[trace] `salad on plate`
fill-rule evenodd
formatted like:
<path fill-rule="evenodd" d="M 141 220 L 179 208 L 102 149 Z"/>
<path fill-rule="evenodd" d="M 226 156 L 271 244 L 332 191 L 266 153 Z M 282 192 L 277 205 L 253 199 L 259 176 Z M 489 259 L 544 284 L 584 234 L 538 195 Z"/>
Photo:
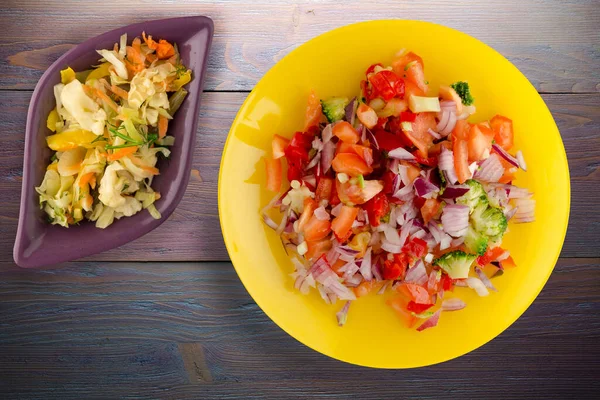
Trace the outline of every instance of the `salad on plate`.
<path fill-rule="evenodd" d="M 336 317 L 340 326 L 345 324 L 352 302 L 370 293 L 394 293 L 387 302 L 408 326 L 419 331 L 436 326 L 442 313 L 463 309 L 467 304 L 457 296 L 444 296 L 456 287 L 471 288 L 481 297 L 496 290 L 491 279 L 516 265 L 508 250 L 501 245 L 509 223 L 534 222 L 535 201 L 530 190 L 513 185 L 517 169 L 527 170 L 522 151 L 513 152 L 514 125 L 509 117 L 497 115 L 487 121 L 476 121 L 474 100 L 468 83 L 462 81 L 440 86 L 434 95 L 425 77 L 423 59 L 413 52 L 400 51 L 389 66 L 372 64 L 360 84 L 360 93 L 356 98 L 336 97 L 321 99 L 313 91 L 309 94 L 303 130 L 288 138 L 278 135 L 273 137 L 271 154 L 265 157 L 266 188 L 277 195 L 260 211 L 264 222 L 279 235 L 296 269 L 292 275 L 296 289 L 305 295 L 314 287 L 326 303 L 344 302 Z"/>
<path fill-rule="evenodd" d="M 39 194 L 40 207 L 45 211 L 50 223 L 67 227 L 85 220 L 94 221 L 97 228 L 106 228 L 116 219 L 133 215 L 145 209 L 156 219 L 162 218 L 154 203 L 161 195 L 152 189 L 152 178 L 160 173 L 157 165 L 159 154 L 168 158 L 175 138 L 168 134 L 169 123 L 187 95 L 184 86 L 192 80 L 191 70 L 182 64 L 176 44 L 171 44 L 166 39 L 155 40 L 144 32 L 141 39 L 136 36 L 128 46 L 127 35 L 123 35 L 112 49 L 97 50 L 101 58 L 93 68 L 77 72 L 69 67 L 61 71 L 61 83 L 54 86 L 56 106 L 48 115 L 47 126 L 52 133 L 46 137 L 47 145 L 54 152 L 43 180 L 36 190 Z"/>

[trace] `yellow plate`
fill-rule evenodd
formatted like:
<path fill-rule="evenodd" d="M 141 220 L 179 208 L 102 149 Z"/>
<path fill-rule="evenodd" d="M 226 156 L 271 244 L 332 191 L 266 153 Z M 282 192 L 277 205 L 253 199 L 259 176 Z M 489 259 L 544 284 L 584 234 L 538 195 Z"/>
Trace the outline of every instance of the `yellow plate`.
<path fill-rule="evenodd" d="M 465 34 L 446 27 L 419 21 L 384 20 L 354 24 L 331 31 L 304 44 L 281 60 L 263 77 L 243 104 L 233 124 L 223 152 L 219 181 L 219 212 L 224 239 L 232 261 L 243 283 L 256 302 L 273 321 L 300 342 L 328 356 L 359 365 L 382 368 L 411 368 L 442 362 L 459 356 L 479 347 L 505 330 L 525 311 L 539 293 L 552 271 L 562 246 L 568 221 L 570 194 L 568 166 L 561 138 L 550 112 L 530 82 L 505 58 L 483 43 Z M 513 119 L 515 131 L 515 149 L 521 149 L 528 164 L 528 172 L 519 172 L 516 183 L 533 191 L 537 202 L 535 223 L 510 225 L 503 245 L 510 250 L 518 267 L 493 280 L 500 292 L 479 299 L 470 289 L 458 288 L 453 293 L 468 302 L 465 310 L 442 313 L 438 327 L 420 332 L 405 328 L 386 304 L 383 296 L 372 295 L 352 303 L 346 326 L 337 327 L 335 313 L 343 305 L 326 306 L 315 291 L 306 296 L 294 291 L 292 277 L 293 267 L 277 235 L 260 221 L 259 211 L 273 196 L 264 189 L 265 174 L 262 156 L 269 154 L 272 136 L 277 133 L 289 137 L 302 128 L 307 95 L 312 87 L 322 99 L 333 95 L 354 96 L 368 66 L 379 61 L 388 65 L 399 48 L 411 49 L 422 57 L 430 87 L 435 91 L 439 85 L 466 79 L 469 83 L 476 101 L 477 111 L 471 121 L 484 121 L 498 113 Z"/>

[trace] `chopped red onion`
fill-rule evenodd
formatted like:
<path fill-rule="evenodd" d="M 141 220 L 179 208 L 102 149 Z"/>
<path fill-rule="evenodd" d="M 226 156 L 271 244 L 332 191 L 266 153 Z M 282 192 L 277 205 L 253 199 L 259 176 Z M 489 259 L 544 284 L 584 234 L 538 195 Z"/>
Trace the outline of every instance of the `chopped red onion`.
<path fill-rule="evenodd" d="M 457 238 L 452 240 L 450 243 L 450 247 L 457 247 L 463 244 L 464 242 L 465 237 L 463 236 Z"/>
<path fill-rule="evenodd" d="M 339 326 L 343 326 L 346 322 L 347 320 L 347 316 L 351 302 L 347 301 L 339 312 L 336 313 L 337 321 Z"/>
<path fill-rule="evenodd" d="M 446 205 L 443 209 L 441 219 L 444 231 L 454 237 L 459 237 L 465 234 L 469 225 L 469 207 L 465 205 Z"/>
<path fill-rule="evenodd" d="M 477 267 L 474 268 L 474 269 L 479 278 L 485 286 L 485 287 L 489 289 L 497 292 L 498 291 L 494 286 L 490 280 L 485 274 L 481 268 Z"/>
<path fill-rule="evenodd" d="M 384 239 L 381 243 L 381 248 L 386 251 L 393 254 L 399 254 L 402 250 L 402 246 L 400 245 L 396 245 L 391 243 Z"/>
<path fill-rule="evenodd" d="M 404 244 L 400 242 L 400 237 L 397 230 L 387 225 L 382 224 L 383 226 L 383 230 L 386 240 L 390 243 L 396 245 L 401 245 Z"/>
<path fill-rule="evenodd" d="M 412 219 L 402 226 L 399 239 L 400 247 L 404 245 L 408 237 L 413 226 L 414 220 L 412 220 Z"/>
<path fill-rule="evenodd" d="M 441 242 L 442 238 L 445 234 L 441 228 L 440 228 L 436 222 L 432 221 L 430 221 L 428 225 L 428 228 L 434 239 L 437 245 Z"/>
<path fill-rule="evenodd" d="M 331 215 L 332 215 L 335 217 L 339 216 L 340 213 L 343 206 L 343 203 L 339 203 L 334 207 L 333 207 L 331 211 Z"/>
<path fill-rule="evenodd" d="M 353 258 L 360 252 L 347 246 L 337 246 L 335 249 L 339 254 L 347 257 L 351 257 Z"/>
<path fill-rule="evenodd" d="M 372 250 L 371 247 L 367 248 L 367 249 L 360 265 L 360 272 L 365 280 L 366 281 L 371 281 L 373 278 L 373 273 L 371 263 L 372 254 Z"/>
<path fill-rule="evenodd" d="M 513 218 L 514 222 L 519 223 L 534 222 L 535 218 L 534 214 L 536 201 L 534 199 L 526 198 L 521 198 L 519 199 L 515 199 L 514 203 L 517 210 Z"/>
<path fill-rule="evenodd" d="M 361 274 L 356 273 L 356 274 L 353 275 L 346 278 L 345 282 L 347 287 L 356 287 L 360 285 L 363 279 Z"/>
<path fill-rule="evenodd" d="M 427 198 L 431 198 L 433 194 L 440 190 L 437 186 L 426 180 L 420 177 L 416 178 L 413 183 L 415 191 L 419 197 Z"/>
<path fill-rule="evenodd" d="M 449 150 L 444 147 L 442 147 L 438 162 L 438 168 L 445 173 L 445 174 L 450 184 L 456 184 L 458 180 L 455 169 L 454 164 L 454 160 L 453 151 Z"/>
<path fill-rule="evenodd" d="M 286 212 L 283 217 L 279 225 L 276 229 L 276 233 L 279 235 L 283 232 L 287 225 L 289 216 L 291 214 L 288 212 Z"/>
<path fill-rule="evenodd" d="M 441 139 L 442 137 L 441 135 L 430 128 L 429 128 L 427 132 L 434 138 L 437 139 Z"/>
<path fill-rule="evenodd" d="M 466 194 L 470 189 L 471 188 L 466 185 L 450 185 L 445 188 L 443 193 L 439 196 L 442 198 L 447 199 L 455 199 L 462 196 Z"/>
<path fill-rule="evenodd" d="M 306 185 L 309 185 L 313 187 L 313 188 L 316 187 L 316 177 L 313 175 L 310 175 L 303 177 L 302 180 Z"/>
<path fill-rule="evenodd" d="M 373 133 L 369 129 L 365 127 L 369 140 L 371 144 L 375 149 L 379 150 L 379 146 L 376 138 Z"/>
<path fill-rule="evenodd" d="M 466 281 L 466 279 L 457 279 L 453 281 L 453 284 L 457 287 L 468 287 L 468 285 Z"/>
<path fill-rule="evenodd" d="M 413 267 L 409 268 L 405 277 L 404 281 L 408 283 L 415 283 L 419 285 L 423 285 L 428 282 L 427 272 L 424 263 L 419 259 Z"/>
<path fill-rule="evenodd" d="M 422 331 L 429 328 L 435 327 L 438 323 L 441 312 L 441 309 L 437 311 L 429 318 L 422 324 L 417 328 L 417 331 Z"/>
<path fill-rule="evenodd" d="M 451 110 L 452 111 L 456 111 L 456 103 L 452 100 L 442 100 L 444 101 L 440 101 L 440 107 L 443 109 Z"/>
<path fill-rule="evenodd" d="M 323 173 L 327 173 L 331 167 L 332 162 L 335 155 L 336 145 L 331 141 L 327 141 L 324 145 L 321 154 L 321 168 Z"/>
<path fill-rule="evenodd" d="M 511 155 L 501 147 L 497 144 L 494 143 L 492 146 L 495 151 L 507 161 L 511 164 L 516 167 L 519 167 L 519 163 L 517 159 Z"/>
<path fill-rule="evenodd" d="M 430 293 L 435 291 L 436 286 L 439 281 L 440 281 L 441 277 L 441 271 L 439 270 L 432 270 L 429 275 L 429 277 L 427 283 L 427 289 Z"/>
<path fill-rule="evenodd" d="M 448 136 L 453 130 L 455 126 L 457 121 L 457 117 L 455 113 L 456 112 L 448 112 L 448 121 L 446 125 L 446 126 L 441 129 L 437 129 L 439 133 L 444 136 Z"/>
<path fill-rule="evenodd" d="M 352 125 L 354 125 L 356 112 L 356 108 L 357 100 L 355 96 L 348 104 L 345 108 L 345 117 L 346 121 L 350 123 Z"/>
<path fill-rule="evenodd" d="M 274 230 L 277 230 L 278 228 L 278 224 L 266 214 L 263 214 L 262 216 L 265 223 L 265 224 Z"/>
<path fill-rule="evenodd" d="M 484 297 L 490 294 L 488 290 L 484 284 L 480 279 L 473 277 L 468 277 L 466 280 L 467 285 L 472 289 L 474 289 L 480 297 Z"/>
<path fill-rule="evenodd" d="M 451 112 L 447 110 L 442 110 L 442 111 L 438 113 L 438 117 L 439 121 L 436 127 L 437 131 L 440 131 L 444 129 L 447 125 L 449 121 Z"/>
<path fill-rule="evenodd" d="M 333 135 L 332 128 L 333 124 L 327 124 L 323 130 L 321 134 L 321 137 L 324 145 L 325 144 L 327 143 L 332 139 Z"/>
<path fill-rule="evenodd" d="M 326 211 L 325 207 L 321 206 L 314 210 L 314 215 L 317 219 L 322 221 L 329 220 L 330 220 L 330 216 L 328 212 Z"/>
<path fill-rule="evenodd" d="M 321 158 L 321 154 L 320 152 L 316 154 L 310 162 L 304 169 L 306 171 L 307 171 L 314 167 L 320 162 Z"/>
<path fill-rule="evenodd" d="M 527 166 L 523 155 L 521 150 L 520 150 L 516 152 L 516 158 L 518 162 L 519 166 L 522 170 L 527 171 Z"/>
<path fill-rule="evenodd" d="M 451 246 L 452 238 L 452 237 L 446 233 L 444 233 L 440 242 L 440 250 L 444 250 L 450 247 Z"/>
<path fill-rule="evenodd" d="M 377 293 L 378 295 L 382 295 L 386 290 L 390 284 L 389 280 L 388 282 L 387 280 L 382 286 Z"/>
<path fill-rule="evenodd" d="M 466 307 L 466 303 L 462 300 L 458 298 L 451 298 L 443 301 L 441 306 L 443 311 L 455 311 L 460 310 Z"/>
<path fill-rule="evenodd" d="M 500 160 L 498 155 L 492 153 L 489 157 L 482 162 L 478 170 L 475 172 L 474 177 L 479 180 L 486 182 L 497 182 L 501 178 L 505 171 Z"/>
<path fill-rule="evenodd" d="M 401 160 L 414 160 L 415 156 L 402 147 L 400 147 L 395 149 L 388 152 L 388 156 L 391 158 Z"/>
<path fill-rule="evenodd" d="M 403 187 L 393 194 L 393 197 L 397 198 L 402 200 L 404 198 L 409 195 L 410 195 L 411 199 L 413 195 L 413 185 L 411 184 Z"/>
<path fill-rule="evenodd" d="M 374 278 L 378 281 L 384 280 L 381 272 L 381 267 L 379 263 L 380 262 L 376 262 L 372 264 L 372 270 Z"/>

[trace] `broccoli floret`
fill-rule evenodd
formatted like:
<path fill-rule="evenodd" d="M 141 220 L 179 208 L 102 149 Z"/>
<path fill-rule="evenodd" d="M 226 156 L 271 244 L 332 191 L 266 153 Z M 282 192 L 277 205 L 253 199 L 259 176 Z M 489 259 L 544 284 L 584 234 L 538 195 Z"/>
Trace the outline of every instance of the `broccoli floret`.
<path fill-rule="evenodd" d="M 470 225 L 464 240 L 464 243 L 469 251 L 476 254 L 480 255 L 484 255 L 486 251 L 488 244 L 488 237 L 479 233 L 474 229 Z"/>
<path fill-rule="evenodd" d="M 349 101 L 347 97 L 332 97 L 326 100 L 321 100 L 322 109 L 323 113 L 327 118 L 330 123 L 343 119 L 345 115 L 345 108 Z"/>
<path fill-rule="evenodd" d="M 468 254 L 462 251 L 456 250 L 445 254 L 433 261 L 433 264 L 442 268 L 448 275 L 451 279 L 465 279 L 467 278 L 472 264 L 478 256 L 472 254 Z"/>
<path fill-rule="evenodd" d="M 473 104 L 474 100 L 470 92 L 469 84 L 467 82 L 459 81 L 457 82 L 452 84 L 451 86 L 457 93 L 461 98 L 463 104 L 468 106 Z"/>
<path fill-rule="evenodd" d="M 480 183 L 476 181 L 471 179 L 466 181 L 465 184 L 469 186 L 469 191 L 460 197 L 456 201 L 457 203 L 462 204 L 469 206 L 471 213 L 474 209 L 474 208 L 483 202 L 487 204 L 488 202 L 486 193 L 483 187 Z"/>
<path fill-rule="evenodd" d="M 507 228 L 507 221 L 505 216 L 501 209 L 489 206 L 482 203 L 474 209 L 471 215 L 471 222 L 475 230 L 480 233 L 489 237 L 497 238 L 502 235 L 503 235 Z"/>

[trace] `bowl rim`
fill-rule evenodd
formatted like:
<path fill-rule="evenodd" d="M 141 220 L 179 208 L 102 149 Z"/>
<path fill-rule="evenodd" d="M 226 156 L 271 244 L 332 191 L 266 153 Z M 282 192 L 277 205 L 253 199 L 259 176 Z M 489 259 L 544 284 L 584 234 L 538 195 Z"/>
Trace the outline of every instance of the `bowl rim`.
<path fill-rule="evenodd" d="M 351 364 L 365 367 L 381 369 L 400 369 L 419 368 L 442 363 L 461 357 L 476 350 L 502 334 L 506 330 L 514 324 L 530 307 L 546 284 L 556 265 L 563 247 L 569 222 L 571 198 L 570 172 L 565 147 L 557 125 L 551 113 L 539 92 L 522 72 L 509 60 L 491 46 L 476 38 L 457 29 L 440 24 L 428 21 L 404 19 L 376 19 L 348 24 L 328 31 L 313 37 L 292 50 L 270 68 L 257 83 L 241 105 L 233 121 L 223 148 L 219 171 L 218 184 L 218 206 L 221 231 L 231 262 L 244 286 L 252 298 L 265 314 L 281 329 L 293 338 L 305 346 L 330 358 Z M 562 223 L 561 244 L 556 250 L 553 259 L 553 264 L 540 282 L 539 288 L 514 319 L 510 320 L 502 329 L 474 347 L 458 354 L 443 357 L 433 362 L 422 363 L 407 367 L 373 365 L 344 357 L 337 357 L 322 349 L 318 349 L 310 343 L 308 337 L 301 338 L 279 323 L 263 306 L 256 298 L 253 288 L 244 281 L 231 256 L 234 249 L 232 240 L 222 223 L 225 203 L 222 193 L 223 168 L 233 134 L 234 128 L 238 126 L 243 113 L 252 99 L 263 85 L 269 76 L 280 68 L 284 60 L 291 57 L 306 45 L 325 41 L 331 36 L 349 30 L 381 23 L 413 23 L 434 26 L 456 32 L 467 40 L 475 41 L 506 61 L 507 65 L 524 78 L 530 89 L 535 91 L 542 101 L 545 112 L 556 128 L 560 142 L 560 155 L 562 167 L 566 172 L 567 189 L 565 194 L 567 209 Z"/>

